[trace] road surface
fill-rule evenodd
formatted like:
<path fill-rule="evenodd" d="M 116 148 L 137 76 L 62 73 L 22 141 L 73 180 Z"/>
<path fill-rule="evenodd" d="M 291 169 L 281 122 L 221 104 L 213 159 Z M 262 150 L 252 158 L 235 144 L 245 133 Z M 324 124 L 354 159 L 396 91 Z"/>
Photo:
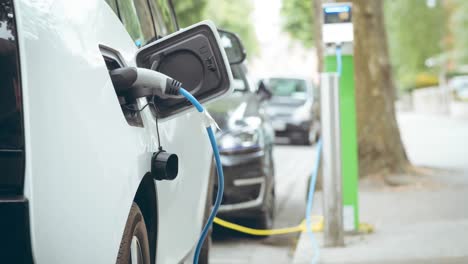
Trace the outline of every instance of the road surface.
<path fill-rule="evenodd" d="M 276 175 L 276 211 L 275 228 L 287 227 L 296 225 L 301 222 L 304 217 L 307 179 L 312 170 L 315 154 L 315 147 L 276 145 L 274 152 Z M 229 232 L 218 232 L 214 239 L 210 257 L 211 264 L 240 264 L 261 263 L 282 264 L 291 262 L 299 234 L 275 236 L 263 239 L 256 239 Z"/>

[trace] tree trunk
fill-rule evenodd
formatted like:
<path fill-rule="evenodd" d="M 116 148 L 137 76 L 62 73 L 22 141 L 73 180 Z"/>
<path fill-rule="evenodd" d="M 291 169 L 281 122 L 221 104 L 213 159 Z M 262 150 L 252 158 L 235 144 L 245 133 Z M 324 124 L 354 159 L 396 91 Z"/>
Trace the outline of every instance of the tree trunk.
<path fill-rule="evenodd" d="M 310 0 L 314 2 L 313 3 L 314 14 L 313 15 L 314 20 L 315 20 L 313 24 L 314 25 L 315 37 L 314 35 L 317 58 L 317 68 L 319 73 L 323 72 L 324 68 L 324 59 L 323 53 L 324 55 L 324 49 L 322 41 L 322 19 L 323 21 L 322 12 L 322 0 Z"/>
<path fill-rule="evenodd" d="M 401 139 L 396 117 L 394 104 L 395 98 L 395 91 L 389 59 L 386 33 L 383 15 L 383 0 L 353 0 L 354 45 L 355 73 L 359 155 L 359 168 L 361 176 L 399 173 L 406 171 L 409 164 Z"/>

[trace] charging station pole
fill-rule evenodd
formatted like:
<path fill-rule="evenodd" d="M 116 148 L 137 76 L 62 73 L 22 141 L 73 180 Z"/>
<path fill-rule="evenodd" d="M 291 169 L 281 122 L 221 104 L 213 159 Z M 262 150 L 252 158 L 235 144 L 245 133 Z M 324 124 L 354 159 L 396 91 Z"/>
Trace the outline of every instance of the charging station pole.
<path fill-rule="evenodd" d="M 359 230 L 358 185 L 358 162 L 357 139 L 355 92 L 353 51 L 353 29 L 351 13 L 352 7 L 350 3 L 329 3 L 323 5 L 323 39 L 325 46 L 325 71 L 330 73 L 340 71 L 338 100 L 339 104 L 340 133 L 337 139 L 341 141 L 341 157 L 340 155 L 342 180 L 343 225 L 344 231 L 351 232 Z M 341 69 L 337 69 L 337 49 L 340 49 L 341 62 Z"/>
<path fill-rule="evenodd" d="M 336 247 L 344 245 L 343 222 L 342 186 L 341 159 L 340 121 L 339 88 L 339 78 L 337 73 L 323 73 L 320 80 L 321 86 L 321 131 L 323 147 L 322 151 L 323 155 L 322 163 L 323 177 L 323 193 L 324 197 L 323 202 L 325 224 L 324 227 L 324 243 L 326 247 Z"/>

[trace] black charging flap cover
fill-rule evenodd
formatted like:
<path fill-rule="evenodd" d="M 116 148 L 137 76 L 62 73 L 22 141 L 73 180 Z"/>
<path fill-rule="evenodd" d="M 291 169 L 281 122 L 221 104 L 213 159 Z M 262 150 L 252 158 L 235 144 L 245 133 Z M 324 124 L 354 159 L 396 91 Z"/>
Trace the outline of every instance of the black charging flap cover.
<path fill-rule="evenodd" d="M 185 29 L 179 31 L 142 48 L 136 55 L 136 62 L 138 67 L 152 69 L 165 74 L 181 82 L 183 88 L 190 92 L 202 103 L 207 102 L 229 91 L 230 91 L 232 77 L 229 64 L 215 26 L 210 21 L 205 21 Z M 160 118 L 165 118 L 181 112 L 191 107 L 191 104 L 184 98 L 165 98 L 155 97 L 156 113 Z"/>

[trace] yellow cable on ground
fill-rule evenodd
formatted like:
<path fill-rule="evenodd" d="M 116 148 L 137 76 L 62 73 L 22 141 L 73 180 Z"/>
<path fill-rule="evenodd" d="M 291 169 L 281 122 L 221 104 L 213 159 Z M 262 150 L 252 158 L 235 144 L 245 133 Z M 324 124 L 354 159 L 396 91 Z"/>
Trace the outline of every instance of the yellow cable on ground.
<path fill-rule="evenodd" d="M 251 235 L 262 236 L 277 235 L 293 233 L 304 232 L 308 230 L 304 219 L 299 225 L 292 227 L 276 229 L 270 229 L 266 230 L 250 228 L 226 221 L 219 218 L 215 217 L 214 222 L 215 223 L 226 228 L 234 230 Z M 319 221 L 311 226 L 313 232 L 319 232 L 323 230 L 323 217 L 315 217 L 319 219 Z"/>
<path fill-rule="evenodd" d="M 292 227 L 283 228 L 275 229 L 256 229 L 243 226 L 215 217 L 214 219 L 214 223 L 229 229 L 237 231 L 243 233 L 256 236 L 261 236 L 280 235 L 292 233 L 307 232 L 306 222 L 304 219 L 299 225 Z M 324 227 L 324 221 L 322 216 L 313 216 L 313 218 L 317 219 L 317 223 L 312 223 L 311 228 L 312 232 L 322 232 Z M 359 232 L 365 234 L 373 233 L 375 228 L 371 225 L 366 223 L 360 223 L 359 228 Z"/>
<path fill-rule="evenodd" d="M 359 226 L 359 231 L 360 233 L 369 234 L 374 232 L 374 228 L 371 224 L 365 223 L 360 223 Z"/>

